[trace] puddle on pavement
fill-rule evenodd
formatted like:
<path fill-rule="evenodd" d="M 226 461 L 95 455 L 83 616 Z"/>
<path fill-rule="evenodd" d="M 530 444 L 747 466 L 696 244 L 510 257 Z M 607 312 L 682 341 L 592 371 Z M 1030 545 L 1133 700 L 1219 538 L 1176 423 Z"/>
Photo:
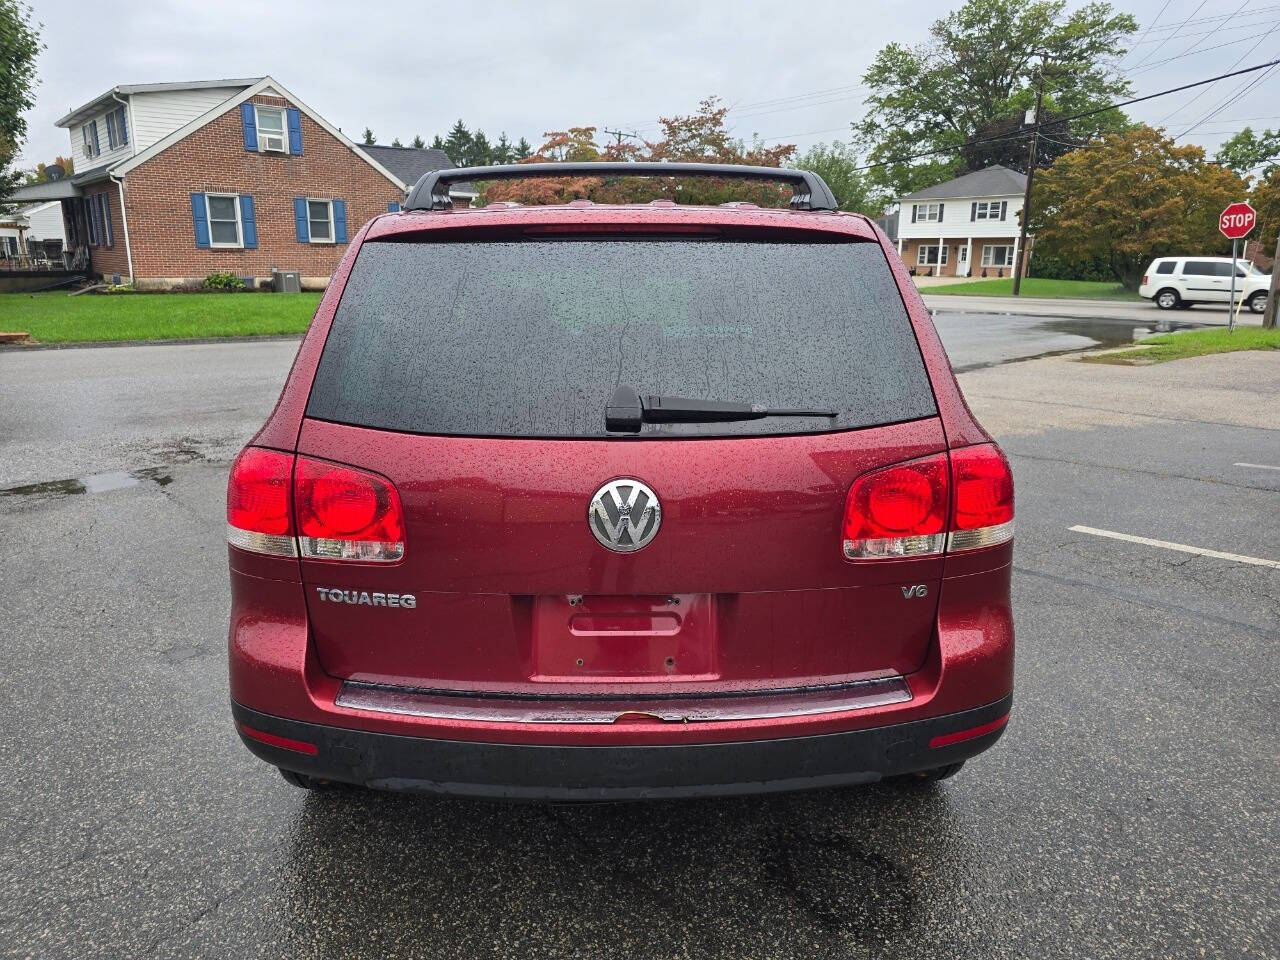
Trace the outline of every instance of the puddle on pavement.
<path fill-rule="evenodd" d="M 1150 324 L 1138 325 L 1130 321 L 1123 321 L 1081 318 L 1067 318 L 1047 320 L 1037 325 L 1038 329 L 1066 335 L 1080 336 L 1097 341 L 1099 347 L 1109 348 L 1129 345 L 1146 336 L 1155 334 L 1204 328 L 1204 324 L 1161 317 Z"/>
<path fill-rule="evenodd" d="M 83 477 L 30 484 L 0 489 L 0 496 L 61 496 L 103 493 L 133 487 L 145 482 L 150 482 L 162 487 L 172 483 L 173 476 L 162 468 L 155 467 L 129 471 L 116 471 L 87 475 Z"/>

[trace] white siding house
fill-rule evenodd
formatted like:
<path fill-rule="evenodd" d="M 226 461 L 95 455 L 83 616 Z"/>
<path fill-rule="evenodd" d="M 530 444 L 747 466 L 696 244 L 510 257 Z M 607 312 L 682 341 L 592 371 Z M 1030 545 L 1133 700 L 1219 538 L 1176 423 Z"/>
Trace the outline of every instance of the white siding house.
<path fill-rule="evenodd" d="M 997 165 L 903 196 L 900 200 L 897 229 L 897 246 L 906 266 L 916 275 L 944 276 L 1003 277 L 1011 276 L 1017 261 L 1018 234 L 1026 180 L 1024 175 L 1005 167 Z"/>
<path fill-rule="evenodd" d="M 47 201 L 16 210 L 13 214 L 0 217 L 0 258 L 10 259 L 29 254 L 33 245 L 48 240 L 59 241 L 65 249 L 66 236 L 61 203 L 57 201 Z"/>

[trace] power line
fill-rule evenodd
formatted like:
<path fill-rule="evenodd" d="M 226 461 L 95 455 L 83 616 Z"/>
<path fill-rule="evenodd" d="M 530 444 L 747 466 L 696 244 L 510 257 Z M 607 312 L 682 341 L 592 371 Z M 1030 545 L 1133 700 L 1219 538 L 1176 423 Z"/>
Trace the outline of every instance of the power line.
<path fill-rule="evenodd" d="M 1212 86 L 1211 84 L 1180 107 L 1168 114 L 1159 121 L 1158 125 L 1164 125 L 1169 119 L 1185 110 L 1207 93 Z M 1229 70 L 1233 70 L 1245 59 L 1249 56 L 1275 31 L 1276 27 L 1274 26 L 1266 33 L 1254 45 L 1233 63 Z"/>
<path fill-rule="evenodd" d="M 1143 96 L 1110 104 L 1106 106 L 1049 121 L 1038 121 L 1016 135 L 997 136 L 971 140 L 962 145 L 944 147 L 860 166 L 853 169 L 862 170 L 871 169 L 956 151 L 968 146 L 1019 138 L 1031 135 L 1043 128 L 1058 126 L 1080 119 L 1216 82 L 1220 80 L 1264 70 L 1269 71 L 1280 63 L 1279 59 L 1233 71 Z"/>
<path fill-rule="evenodd" d="M 1165 0 L 1164 4 L 1154 18 L 1140 36 L 1139 40 L 1132 45 L 1121 60 L 1121 63 L 1132 51 L 1133 47 L 1140 45 L 1150 33 L 1152 29 L 1158 22 L 1170 5 L 1173 0 Z"/>
<path fill-rule="evenodd" d="M 1146 54 L 1144 58 L 1130 68 L 1130 72 L 1141 66 L 1149 60 L 1155 53 L 1159 51 L 1164 44 L 1176 34 L 1170 32 L 1159 44 Z M 1181 23 L 1179 27 L 1186 26 L 1205 4 L 1208 0 L 1202 0 L 1199 4 L 1188 18 Z"/>

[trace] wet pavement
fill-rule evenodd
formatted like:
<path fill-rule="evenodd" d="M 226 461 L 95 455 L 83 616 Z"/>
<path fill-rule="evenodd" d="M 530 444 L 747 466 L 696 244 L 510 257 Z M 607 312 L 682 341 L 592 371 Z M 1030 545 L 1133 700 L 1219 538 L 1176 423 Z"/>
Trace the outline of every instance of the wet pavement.
<path fill-rule="evenodd" d="M 1280 572 L 1071 533 L 1080 523 L 1280 560 L 1280 472 L 1249 467 L 1280 464 L 1280 431 L 1254 413 L 1280 390 L 1280 371 L 1255 359 L 1233 395 L 1196 397 L 1196 383 L 1169 369 L 1092 367 L 1074 381 L 1060 361 L 1003 365 L 977 328 L 943 334 L 979 370 L 961 377 L 971 402 L 1011 454 L 1020 504 L 1014 585 L 1019 650 L 1014 720 L 998 746 L 942 785 L 887 785 L 777 797 L 635 805 L 522 806 L 343 790 L 314 796 L 290 787 L 240 745 L 230 723 L 225 675 L 226 581 L 222 503 L 228 458 L 268 411 L 294 348 L 273 343 L 56 352 L 86 373 L 102 353 L 135 355 L 127 385 L 101 375 L 58 402 L 72 370 L 45 379 L 0 354 L 0 630 L 0 691 L 8 718 L 0 731 L 0 905 L 0 955 L 18 957 L 726 957 L 1273 958 L 1280 955 L 1280 855 L 1277 845 Z M 1028 344 L 1054 349 L 1077 328 L 1028 330 Z M 1172 397 L 1146 412 L 1131 395 Z M 1106 394 L 1105 383 L 1124 383 L 1131 394 Z"/>

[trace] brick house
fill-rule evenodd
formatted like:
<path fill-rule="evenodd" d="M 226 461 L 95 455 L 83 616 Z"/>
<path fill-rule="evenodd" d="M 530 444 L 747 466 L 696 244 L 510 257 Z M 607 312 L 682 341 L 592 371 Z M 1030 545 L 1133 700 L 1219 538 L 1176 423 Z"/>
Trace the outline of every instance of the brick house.
<path fill-rule="evenodd" d="M 301 272 L 304 288 L 323 288 L 339 261 L 351 236 L 371 217 L 398 209 L 414 181 L 403 178 L 403 172 L 454 166 L 441 151 L 413 150 L 397 158 L 399 174 L 347 137 L 271 77 L 248 79 L 118 86 L 62 117 L 57 124 L 69 130 L 79 172 L 67 180 L 21 188 L 11 201 L 61 200 L 70 249 L 87 248 L 91 274 L 133 282 L 139 289 L 161 289 L 199 281 L 211 273 L 225 272 L 258 282 L 268 279 L 272 269 Z M 467 206 L 474 192 L 460 189 L 454 201 Z"/>
<path fill-rule="evenodd" d="M 916 275 L 942 276 L 1011 277 L 1018 256 L 1019 215 L 1023 204 L 1026 176 L 999 164 L 900 197 L 896 226 L 896 247 L 906 266 Z M 1024 274 L 1030 267 L 1028 254 Z M 1028 237 L 1029 252 L 1034 238 Z"/>

